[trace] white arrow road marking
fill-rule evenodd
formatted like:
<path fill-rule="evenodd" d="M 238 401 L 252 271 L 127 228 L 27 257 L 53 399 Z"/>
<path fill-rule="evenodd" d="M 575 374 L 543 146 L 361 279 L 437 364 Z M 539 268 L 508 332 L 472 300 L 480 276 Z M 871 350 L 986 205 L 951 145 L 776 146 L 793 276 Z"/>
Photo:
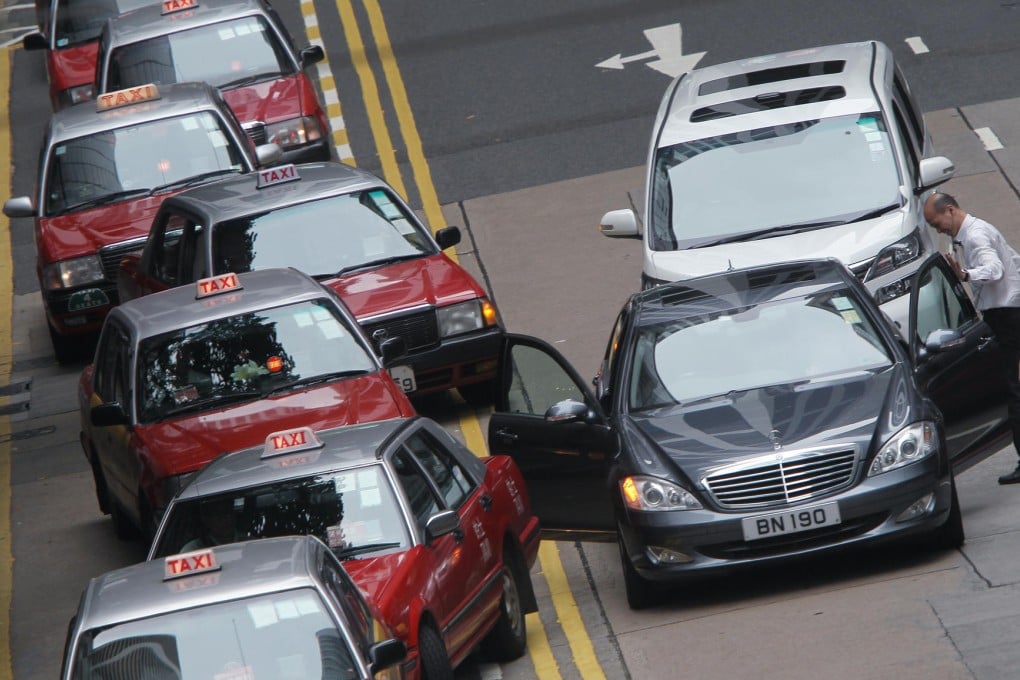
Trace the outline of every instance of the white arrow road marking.
<path fill-rule="evenodd" d="M 626 63 L 654 59 L 644 65 L 674 78 L 693 69 L 706 53 L 702 52 L 685 55 L 682 52 L 682 26 L 678 23 L 644 30 L 643 33 L 653 48 L 649 51 L 625 57 L 619 54 L 597 64 L 596 67 L 611 69 L 623 69 Z"/>

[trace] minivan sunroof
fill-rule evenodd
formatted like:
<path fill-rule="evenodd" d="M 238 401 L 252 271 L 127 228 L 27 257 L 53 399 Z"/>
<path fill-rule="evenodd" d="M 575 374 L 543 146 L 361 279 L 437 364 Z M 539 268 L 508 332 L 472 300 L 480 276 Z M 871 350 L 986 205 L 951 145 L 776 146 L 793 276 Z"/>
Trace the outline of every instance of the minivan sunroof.
<path fill-rule="evenodd" d="M 784 92 L 763 93 L 751 98 L 729 101 L 697 109 L 690 115 L 690 122 L 695 123 L 744 114 L 837 99 L 845 97 L 845 89 L 840 86 L 827 86 Z"/>
<path fill-rule="evenodd" d="M 821 62 L 812 62 L 749 72 L 707 81 L 700 86 L 698 92 L 699 96 L 717 93 L 728 90 L 800 78 L 838 73 L 842 72 L 845 66 L 845 60 L 832 60 Z"/>

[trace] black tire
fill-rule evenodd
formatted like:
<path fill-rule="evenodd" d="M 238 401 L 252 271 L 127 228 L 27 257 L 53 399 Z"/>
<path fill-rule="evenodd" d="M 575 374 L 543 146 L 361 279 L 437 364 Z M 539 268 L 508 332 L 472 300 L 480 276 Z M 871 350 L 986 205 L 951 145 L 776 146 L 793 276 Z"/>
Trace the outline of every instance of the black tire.
<path fill-rule="evenodd" d="M 962 520 L 962 513 L 959 502 L 955 483 L 955 479 L 951 479 L 951 506 L 948 518 L 944 524 L 936 530 L 933 537 L 932 546 L 938 549 L 947 550 L 961 548 L 965 541 L 965 532 Z"/>
<path fill-rule="evenodd" d="M 94 453 L 89 459 L 89 461 L 94 480 L 95 490 L 100 511 L 105 515 L 111 514 L 109 503 L 109 496 L 106 485 L 105 479 L 100 469 Z"/>
<path fill-rule="evenodd" d="M 420 666 L 423 680 L 453 680 L 454 674 L 443 640 L 434 626 L 428 623 L 423 623 L 419 632 L 418 646 Z"/>
<path fill-rule="evenodd" d="M 459 386 L 457 389 L 461 397 L 470 405 L 476 407 L 484 407 L 489 406 L 495 401 L 496 379 L 491 379 L 481 382 Z"/>
<path fill-rule="evenodd" d="M 633 566 L 620 538 L 619 540 L 620 554 L 623 572 L 626 595 L 629 607 L 633 610 L 638 610 L 646 608 L 654 604 L 656 597 L 656 590 L 653 584 L 640 576 Z"/>
<path fill-rule="evenodd" d="M 83 340 L 76 337 L 58 334 L 51 326 L 48 326 L 51 342 L 56 360 L 61 365 L 69 364 L 82 359 L 85 353 Z"/>
<path fill-rule="evenodd" d="M 109 509 L 114 531 L 117 538 L 123 541 L 136 540 L 140 535 L 140 531 L 134 524 L 114 498 L 107 487 L 107 505 Z"/>
<path fill-rule="evenodd" d="M 521 657 L 526 650 L 527 640 L 526 622 L 524 608 L 522 601 L 522 578 L 528 578 L 527 574 L 521 574 L 520 560 L 515 552 L 509 552 L 504 555 L 504 563 L 500 578 L 502 583 L 502 595 L 500 601 L 500 614 L 493 628 L 481 642 L 481 651 L 490 659 L 497 662 L 511 661 Z"/>

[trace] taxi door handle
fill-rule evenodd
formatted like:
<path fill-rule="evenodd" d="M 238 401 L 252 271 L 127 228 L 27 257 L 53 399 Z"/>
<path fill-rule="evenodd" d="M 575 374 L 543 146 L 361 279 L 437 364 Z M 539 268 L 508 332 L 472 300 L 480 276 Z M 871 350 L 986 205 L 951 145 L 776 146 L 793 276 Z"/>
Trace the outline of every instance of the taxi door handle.
<path fill-rule="evenodd" d="M 505 443 L 512 443 L 518 441 L 518 435 L 510 429 L 504 427 L 496 430 L 495 434 L 497 438 Z"/>
<path fill-rule="evenodd" d="M 488 494 L 483 494 L 479 499 L 479 503 L 484 511 L 489 512 L 491 509 L 493 501 L 492 497 Z"/>

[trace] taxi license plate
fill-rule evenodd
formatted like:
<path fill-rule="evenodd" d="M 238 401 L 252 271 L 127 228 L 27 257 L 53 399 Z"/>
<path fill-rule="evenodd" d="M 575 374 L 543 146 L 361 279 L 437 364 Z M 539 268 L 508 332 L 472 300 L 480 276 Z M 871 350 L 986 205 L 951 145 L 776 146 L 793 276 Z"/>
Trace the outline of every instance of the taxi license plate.
<path fill-rule="evenodd" d="M 412 392 L 417 389 L 414 372 L 410 366 L 395 366 L 387 370 L 391 377 L 404 392 Z"/>
<path fill-rule="evenodd" d="M 756 540 L 780 535 L 806 531 L 820 527 L 838 525 L 841 521 L 838 504 L 834 502 L 792 510 L 749 517 L 742 519 L 743 534 L 746 541 Z"/>

